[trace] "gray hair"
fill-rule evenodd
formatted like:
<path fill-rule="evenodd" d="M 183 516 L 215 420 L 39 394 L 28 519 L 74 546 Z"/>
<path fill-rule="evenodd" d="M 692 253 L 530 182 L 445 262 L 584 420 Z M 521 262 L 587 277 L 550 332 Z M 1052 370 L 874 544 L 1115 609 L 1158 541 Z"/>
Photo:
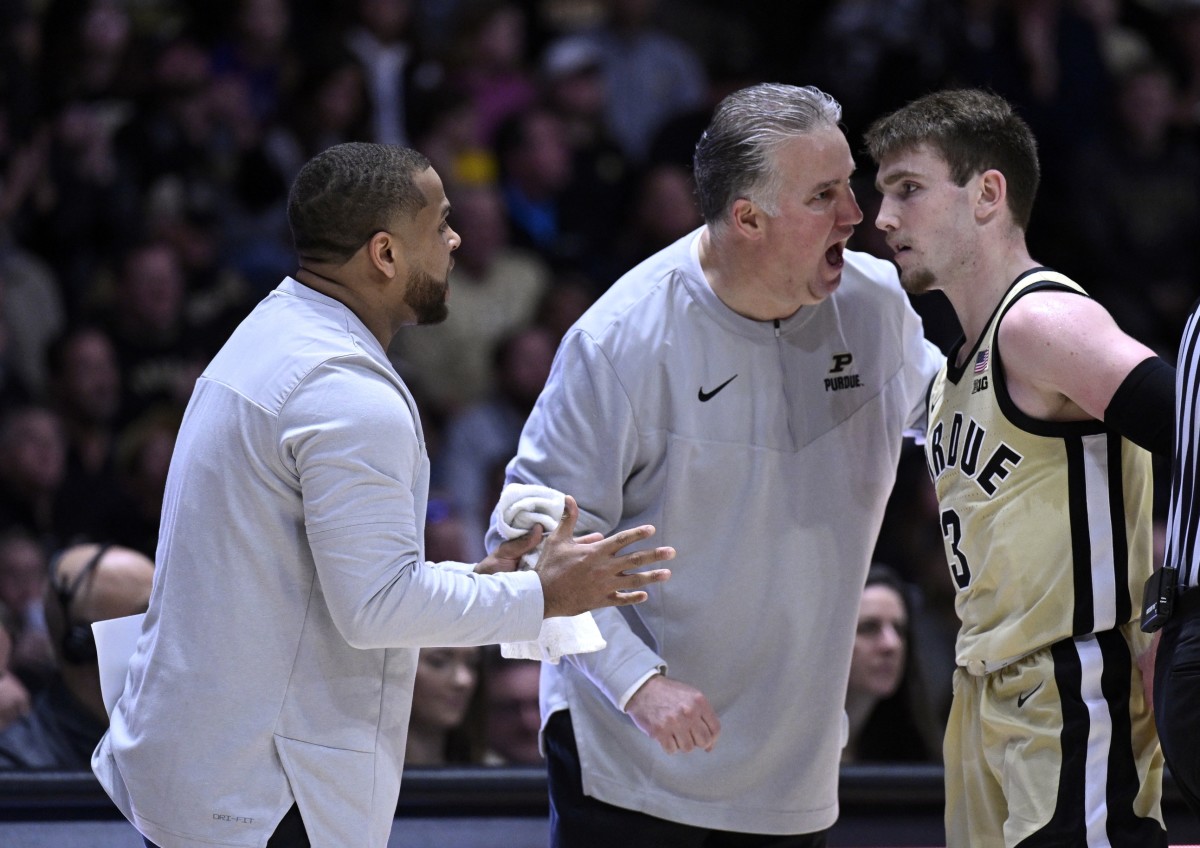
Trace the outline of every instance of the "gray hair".
<path fill-rule="evenodd" d="M 772 83 L 763 83 L 739 90 L 725 97 L 717 106 L 712 119 L 696 146 L 694 158 L 694 175 L 701 212 L 708 226 L 721 225 L 734 201 L 740 198 L 751 198 L 770 214 L 778 214 L 778 202 L 781 189 L 775 154 L 785 142 L 827 127 L 838 127 L 842 113 L 841 105 L 831 96 L 812 86 L 801 87 Z"/>
<path fill-rule="evenodd" d="M 295 248 L 301 260 L 341 263 L 349 259 L 374 233 L 389 229 L 400 214 L 413 217 L 426 205 L 426 198 L 414 181 L 415 176 L 430 167 L 429 159 L 415 150 L 393 145 L 354 142 L 335 145 L 318 154 L 302 167 L 290 189 L 287 211 Z"/>

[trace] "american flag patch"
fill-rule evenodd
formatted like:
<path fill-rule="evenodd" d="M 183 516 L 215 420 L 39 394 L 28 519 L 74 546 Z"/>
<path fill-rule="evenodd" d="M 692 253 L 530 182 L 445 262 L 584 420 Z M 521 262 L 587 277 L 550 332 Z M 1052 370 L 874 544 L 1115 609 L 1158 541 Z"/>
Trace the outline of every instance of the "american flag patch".
<path fill-rule="evenodd" d="M 987 369 L 989 362 L 989 349 L 984 349 L 977 354 L 973 370 L 976 375 L 983 372 Z"/>

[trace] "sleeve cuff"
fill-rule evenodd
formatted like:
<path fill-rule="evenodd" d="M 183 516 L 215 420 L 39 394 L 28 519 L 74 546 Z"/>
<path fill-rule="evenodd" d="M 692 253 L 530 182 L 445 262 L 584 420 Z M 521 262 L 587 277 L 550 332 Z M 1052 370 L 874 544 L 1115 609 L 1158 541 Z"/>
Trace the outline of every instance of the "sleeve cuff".
<path fill-rule="evenodd" d="M 624 712 L 628 702 L 641 687 L 645 683 L 651 678 L 657 675 L 665 673 L 665 666 L 659 666 L 649 671 L 637 680 L 622 693 L 618 700 L 617 705 L 620 710 Z"/>

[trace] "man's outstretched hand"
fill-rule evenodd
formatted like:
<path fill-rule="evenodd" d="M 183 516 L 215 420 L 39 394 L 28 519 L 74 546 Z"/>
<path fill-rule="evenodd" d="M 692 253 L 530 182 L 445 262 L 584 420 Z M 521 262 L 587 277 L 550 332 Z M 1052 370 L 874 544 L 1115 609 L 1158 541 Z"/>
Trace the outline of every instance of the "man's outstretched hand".
<path fill-rule="evenodd" d="M 579 512 L 575 499 L 567 495 L 563 519 L 546 540 L 535 569 L 542 581 L 545 617 L 577 615 L 592 609 L 641 603 L 649 597 L 642 587 L 669 580 L 670 570 L 663 568 L 637 572 L 633 570 L 674 558 L 675 550 L 670 547 L 660 547 L 622 554 L 621 550 L 632 544 L 650 538 L 656 530 L 652 525 L 646 525 L 621 531 L 608 537 L 592 534 L 577 539 L 573 538 Z M 540 541 L 539 527 L 528 536 L 516 541 L 525 541 L 536 535 Z M 534 540 L 527 550 L 538 543 Z"/>

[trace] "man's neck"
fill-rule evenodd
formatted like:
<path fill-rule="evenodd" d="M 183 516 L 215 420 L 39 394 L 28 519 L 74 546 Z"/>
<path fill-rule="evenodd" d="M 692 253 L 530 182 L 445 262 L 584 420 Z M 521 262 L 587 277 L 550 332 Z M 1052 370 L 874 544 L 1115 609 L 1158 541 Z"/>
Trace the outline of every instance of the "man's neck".
<path fill-rule="evenodd" d="M 302 263 L 293 277 L 301 283 L 337 301 L 354 313 L 386 350 L 399 327 L 388 326 L 388 316 L 381 310 L 371 306 L 360 287 L 344 281 L 353 278 L 355 271 L 344 264 L 336 269 L 313 263 Z"/>
<path fill-rule="evenodd" d="M 1029 254 L 1022 239 L 1019 245 L 990 257 L 986 252 L 976 253 L 974 261 L 963 269 L 956 279 L 949 280 L 942 288 L 953 306 L 965 338 L 962 353 L 970 352 L 980 337 L 993 313 L 1016 278 L 1038 265 Z"/>

